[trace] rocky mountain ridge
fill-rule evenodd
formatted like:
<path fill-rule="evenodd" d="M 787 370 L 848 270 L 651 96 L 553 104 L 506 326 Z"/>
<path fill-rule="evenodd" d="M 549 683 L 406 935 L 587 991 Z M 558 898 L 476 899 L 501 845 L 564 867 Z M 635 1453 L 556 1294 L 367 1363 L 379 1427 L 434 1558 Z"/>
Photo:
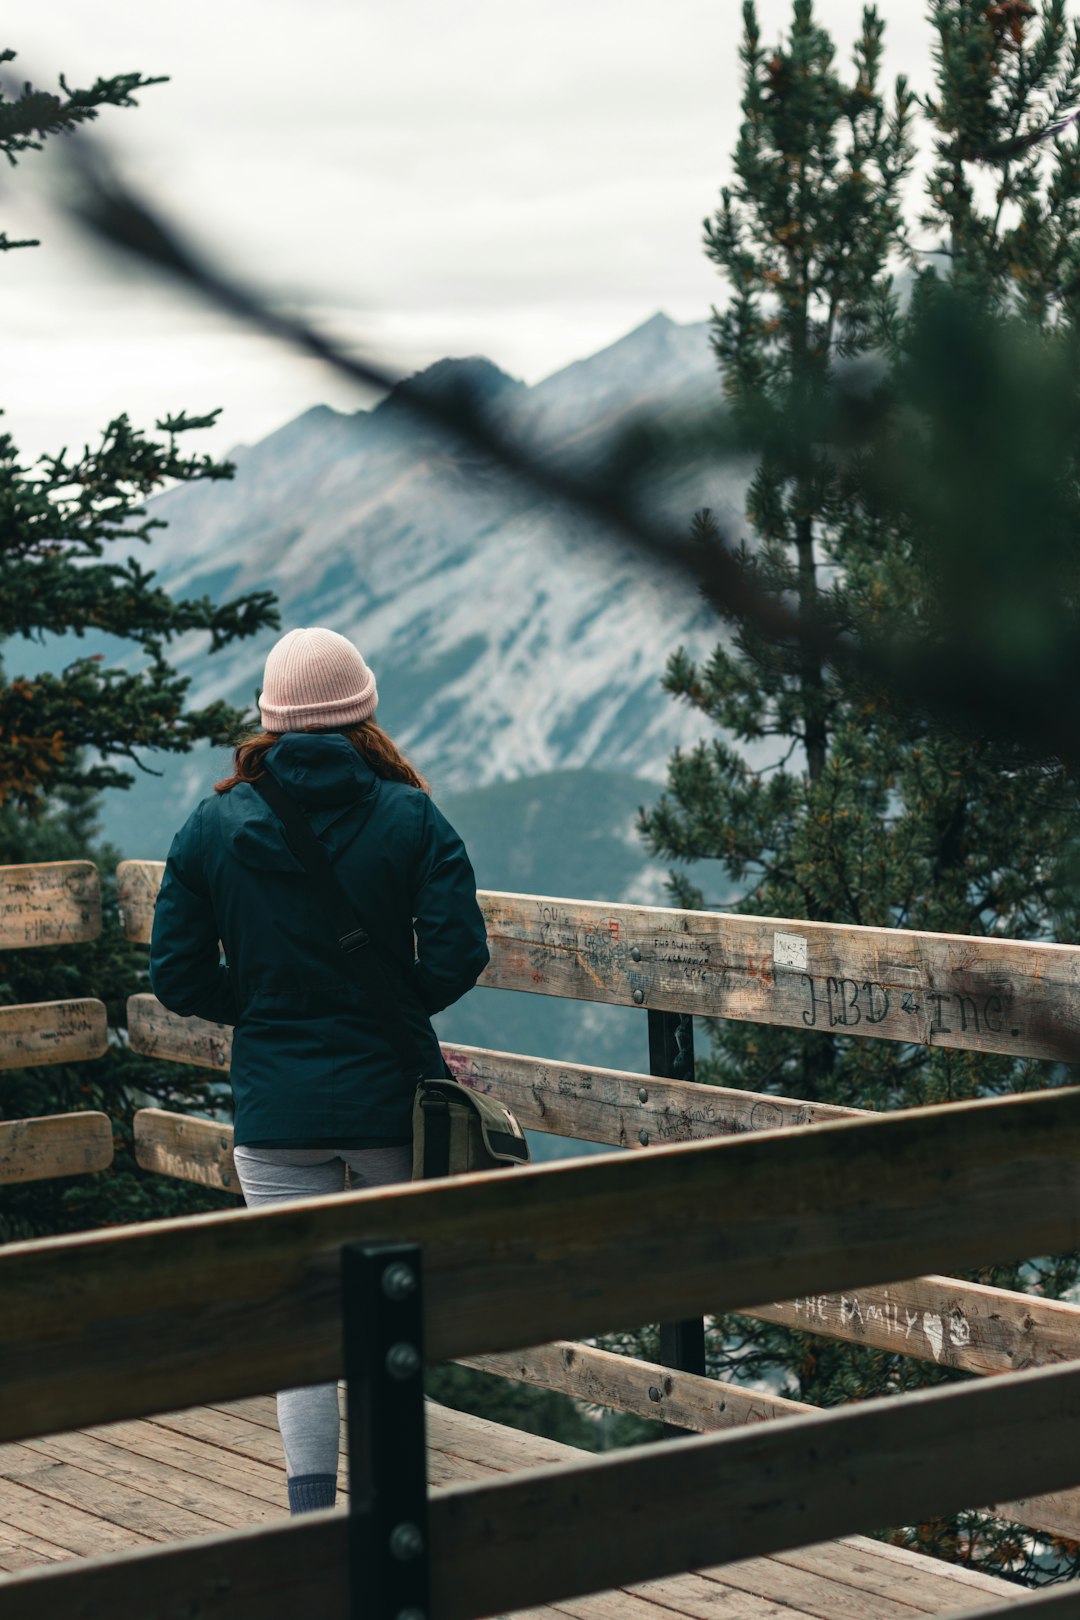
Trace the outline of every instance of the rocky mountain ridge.
<path fill-rule="evenodd" d="M 390 396 L 373 409 L 350 415 L 315 407 L 255 446 L 235 451 L 236 476 L 232 483 L 176 487 L 150 504 L 169 527 L 149 559 L 173 593 L 222 596 L 267 585 L 279 594 L 284 625 L 324 623 L 355 639 L 377 673 L 381 717 L 443 793 L 565 768 L 598 767 L 658 780 L 674 741 L 691 742 L 700 727 L 660 691 L 659 680 L 669 653 L 682 642 L 706 649 L 715 635 L 714 622 L 691 588 L 617 541 L 603 541 L 594 522 L 536 494 L 420 424 Z M 718 395 L 718 380 L 704 326 L 682 327 L 659 315 L 611 347 L 529 388 L 481 360 L 441 361 L 407 386 L 435 388 L 480 380 L 489 405 L 523 442 L 584 467 L 601 456 L 617 428 L 643 409 L 668 417 Z M 192 699 L 252 702 L 271 635 L 207 657 L 205 638 L 193 635 L 175 647 L 176 663 L 192 680 Z M 740 480 L 721 469 L 705 492 L 733 518 L 741 502 Z M 673 489 L 668 500 L 672 523 L 684 527 L 694 507 L 688 490 Z"/>

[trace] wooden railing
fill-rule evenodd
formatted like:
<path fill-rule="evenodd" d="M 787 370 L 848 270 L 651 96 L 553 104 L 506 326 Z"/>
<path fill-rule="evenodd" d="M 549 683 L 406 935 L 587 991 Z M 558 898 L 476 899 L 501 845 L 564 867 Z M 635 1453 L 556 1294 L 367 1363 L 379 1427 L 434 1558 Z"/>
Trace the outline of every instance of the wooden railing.
<path fill-rule="evenodd" d="M 1080 1091 L 1068 1089 L 538 1167 L 500 1176 L 472 1176 L 10 1246 L 1 1252 L 0 1439 L 7 1440 L 337 1377 L 342 1372 L 340 1254 L 343 1243 L 422 1242 L 427 1358 L 471 1357 L 739 1304 L 768 1281 L 781 1297 L 861 1287 L 872 1279 L 942 1263 L 964 1267 L 1072 1247 L 1080 1232 Z M 973 1506 L 1062 1490 L 1080 1477 L 1074 1434 L 1080 1411 L 1080 1364 L 1070 1363 L 741 1428 L 494 1482 L 449 1487 L 429 1502 L 434 1617 L 464 1620 Z M 316 1515 L 235 1535 L 14 1577 L 3 1583 L 4 1620 L 66 1620 L 92 1613 L 154 1618 L 192 1611 L 226 1578 L 230 1620 L 268 1620 L 342 1601 L 346 1562 L 344 1517 Z"/>
<path fill-rule="evenodd" d="M 101 932 L 100 882 L 96 867 L 89 860 L 0 867 L 0 952 L 75 944 L 95 940 Z M 107 1168 L 113 1157 L 113 1130 L 106 1114 L 79 1111 L 71 1114 L 0 1122 L 0 1183 L 73 1175 Z M 105 1003 L 92 997 L 39 1003 L 0 1006 L 0 1070 L 80 1061 L 102 1056 L 108 1047 Z"/>
<path fill-rule="evenodd" d="M 756 919 L 484 892 L 482 898 L 492 959 L 481 983 L 630 1005 L 792 1024 L 796 1004 L 801 1025 L 897 1038 L 897 1021 L 909 1040 L 920 1026 L 924 1039 L 980 1049 L 1001 1034 L 1026 1054 L 1030 1041 L 1063 1056 L 1080 1049 L 1080 948 Z M 463 1083 L 497 1094 L 528 1128 L 632 1149 L 860 1117 L 856 1110 L 449 1044 L 444 1054 Z M 931 1275 L 842 1294 L 821 1293 L 753 1305 L 746 1314 L 980 1373 L 994 1373 L 1080 1357 L 1080 1307 Z M 703 1431 L 790 1410 L 792 1403 L 770 1402 L 737 1387 L 625 1362 L 615 1369 L 601 1352 L 551 1346 L 488 1364 L 489 1369 L 596 1400 L 603 1384 L 606 1404 Z M 148 1109 L 136 1119 L 136 1153 L 143 1167 L 237 1191 L 229 1127 Z M 150 995 L 129 1001 L 129 1038 L 140 1052 L 228 1071 L 232 1031 L 171 1014 Z M 128 938 L 148 941 L 161 863 L 128 862 L 117 873 Z M 1009 1513 L 1032 1528 L 1080 1539 L 1080 1491 L 1050 1500 L 1012 1504 Z"/>
<path fill-rule="evenodd" d="M 1080 947 L 667 909 L 481 891 L 492 959 L 480 982 L 485 986 L 660 1010 L 1029 1057 L 1072 1060 L 1080 1056 Z M 147 942 L 164 863 L 125 861 L 116 872 L 127 938 Z"/>
<path fill-rule="evenodd" d="M 419 1239 L 425 1246 L 427 1352 L 705 1432 L 745 1428 L 633 1457 L 589 1462 L 548 1486 L 465 1486 L 431 1506 L 438 1619 L 468 1617 L 972 1505 L 987 1506 L 1040 1530 L 1080 1537 L 1080 1469 L 1067 1426 L 1080 1393 L 1080 1359 L 1080 1307 L 916 1272 L 930 1266 L 971 1267 L 1075 1248 L 1080 1230 L 1080 1092 L 1046 1093 L 881 1116 L 678 1080 L 451 1045 L 445 1053 L 462 1081 L 504 1098 L 527 1127 L 632 1149 L 620 1157 L 324 1200 L 276 1211 L 231 1213 L 2 1251 L 0 1281 L 14 1305 L 0 1352 L 0 1440 L 338 1376 L 338 1253 L 345 1240 Z M 1080 1055 L 1080 948 L 482 893 L 492 956 L 483 984 L 673 1013 L 730 1017 L 864 1036 L 1070 1060 Z M 568 1342 L 635 1323 L 734 1310 L 1001 1378 L 827 1412 Z M 5 1596 L 47 1592 L 58 1619 L 92 1600 L 130 1614 L 150 1577 L 193 1592 L 226 1556 L 206 1545 L 123 1559 L 99 1571 L 61 1570 L 5 1583 Z M 271 1571 L 282 1557 L 332 1558 L 329 1590 L 340 1596 L 345 1550 L 338 1522 L 303 1523 L 228 1539 L 232 1615 L 277 1613 Z M 229 1125 L 146 1109 L 136 1119 L 136 1154 L 144 1167 L 237 1191 Z M 129 1038 L 136 1051 L 228 1072 L 231 1031 L 174 1015 L 144 994 L 129 1001 Z M 148 940 L 161 863 L 124 862 L 117 874 L 127 937 Z M 756 1493 L 778 1476 L 793 1507 L 762 1513 Z M 498 1559 L 477 1557 L 485 1512 L 500 1525 Z M 559 1537 L 559 1560 L 527 1557 L 538 1535 Z M 61 1302 L 76 1283 L 85 1308 L 75 1324 Z M 586 1547 L 578 1529 L 587 1503 L 595 1514 Z M 649 1534 L 625 1536 L 626 1513 Z M 1022 1423 L 1023 1445 L 1001 1438 Z"/>

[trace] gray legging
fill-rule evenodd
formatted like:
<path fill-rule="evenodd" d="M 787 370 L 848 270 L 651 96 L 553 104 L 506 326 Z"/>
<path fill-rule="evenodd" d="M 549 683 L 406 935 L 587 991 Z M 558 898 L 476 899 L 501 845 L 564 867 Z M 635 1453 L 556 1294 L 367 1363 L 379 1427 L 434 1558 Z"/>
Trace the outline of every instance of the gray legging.
<path fill-rule="evenodd" d="M 345 1168 L 349 1167 L 350 1191 L 408 1181 L 411 1175 L 412 1146 L 399 1146 L 359 1150 L 251 1148 L 239 1146 L 234 1149 L 234 1158 L 247 1206 L 255 1207 L 270 1203 L 344 1192 Z M 278 1420 L 284 1448 L 288 1476 L 337 1476 L 339 1441 L 339 1418 L 337 1386 L 332 1383 L 281 1391 L 277 1397 Z"/>

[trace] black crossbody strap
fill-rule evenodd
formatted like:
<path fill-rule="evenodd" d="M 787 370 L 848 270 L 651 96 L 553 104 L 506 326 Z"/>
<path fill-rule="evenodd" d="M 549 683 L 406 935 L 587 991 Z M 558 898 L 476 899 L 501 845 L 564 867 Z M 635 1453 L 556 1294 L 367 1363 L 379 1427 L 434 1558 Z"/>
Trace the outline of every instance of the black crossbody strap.
<path fill-rule="evenodd" d="M 412 1081 L 424 1077 L 424 1065 L 389 978 L 371 947 L 370 938 L 338 878 L 325 849 L 314 832 L 303 810 L 268 771 L 251 785 L 282 823 L 288 844 L 306 872 L 320 904 L 328 918 L 349 970 L 362 988 L 391 1045 L 406 1076 Z"/>
<path fill-rule="evenodd" d="M 423 1142 L 423 1178 L 428 1179 L 448 1175 L 450 1171 L 450 1111 L 448 1101 L 433 1088 L 422 1088 L 419 1095 L 424 1119 Z"/>

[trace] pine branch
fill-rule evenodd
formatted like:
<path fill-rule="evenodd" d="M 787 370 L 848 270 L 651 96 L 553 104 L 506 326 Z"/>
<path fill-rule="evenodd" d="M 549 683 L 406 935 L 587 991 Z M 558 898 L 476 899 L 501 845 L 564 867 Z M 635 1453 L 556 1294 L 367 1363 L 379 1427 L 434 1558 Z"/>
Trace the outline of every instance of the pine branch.
<path fill-rule="evenodd" d="M 90 87 L 71 89 L 63 75 L 59 76 L 60 94 L 36 90 L 28 80 L 17 88 L 9 77 L 0 76 L 0 151 L 13 167 L 21 154 L 31 150 L 40 150 L 49 136 L 71 134 L 82 125 L 96 119 L 102 106 L 127 108 L 137 106 L 136 92 L 153 85 L 168 82 L 167 77 L 148 77 L 136 72 L 97 79 Z M 9 49 L 0 51 L 0 64 L 14 60 L 16 53 Z"/>

